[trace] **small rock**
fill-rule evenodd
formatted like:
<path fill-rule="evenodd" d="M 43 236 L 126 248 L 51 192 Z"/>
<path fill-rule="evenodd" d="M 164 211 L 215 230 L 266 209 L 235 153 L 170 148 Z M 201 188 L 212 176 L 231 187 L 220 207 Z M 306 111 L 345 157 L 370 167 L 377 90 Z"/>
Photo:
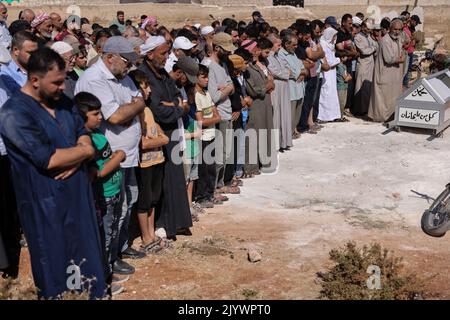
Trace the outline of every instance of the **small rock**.
<path fill-rule="evenodd" d="M 248 260 L 253 263 L 255 263 L 261 261 L 262 257 L 260 253 L 256 250 L 252 249 L 248 251 Z"/>
<path fill-rule="evenodd" d="M 136 294 L 137 292 L 136 291 L 132 291 L 132 294 Z"/>
<path fill-rule="evenodd" d="M 392 193 L 392 195 L 395 199 L 399 199 L 401 197 L 400 193 L 396 192 L 394 193 Z"/>
<path fill-rule="evenodd" d="M 203 238 L 203 242 L 206 243 L 212 243 L 213 241 L 213 237 L 211 236 L 206 236 Z"/>
<path fill-rule="evenodd" d="M 165 285 L 161 285 L 160 287 L 161 289 L 165 289 L 168 287 Z"/>
<path fill-rule="evenodd" d="M 156 264 L 160 264 L 160 260 L 158 259 L 156 259 L 154 263 Z"/>

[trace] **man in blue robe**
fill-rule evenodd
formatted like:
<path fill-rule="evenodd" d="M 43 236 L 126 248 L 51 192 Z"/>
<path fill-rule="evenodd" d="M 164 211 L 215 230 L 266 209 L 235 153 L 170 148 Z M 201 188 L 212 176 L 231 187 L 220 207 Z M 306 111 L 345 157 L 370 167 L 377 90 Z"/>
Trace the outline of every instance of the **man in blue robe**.
<path fill-rule="evenodd" d="M 27 65 L 28 79 L 24 87 L 5 103 L 0 112 L 0 131 L 9 156 L 19 215 L 29 248 L 34 279 L 40 298 L 58 298 L 62 293 L 74 290 L 81 291 L 88 290 L 91 299 L 104 298 L 106 291 L 98 223 L 95 211 L 91 188 L 84 163 L 95 155 L 90 139 L 84 130 L 84 123 L 69 99 L 63 95 L 65 75 L 65 62 L 57 53 L 46 47 L 33 52 Z"/>

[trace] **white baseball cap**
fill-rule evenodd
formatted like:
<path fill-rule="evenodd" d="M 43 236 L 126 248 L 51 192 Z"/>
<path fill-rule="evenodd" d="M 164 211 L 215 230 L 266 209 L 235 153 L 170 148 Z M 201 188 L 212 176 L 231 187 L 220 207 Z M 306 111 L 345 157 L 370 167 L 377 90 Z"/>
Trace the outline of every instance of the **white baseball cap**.
<path fill-rule="evenodd" d="M 213 32 L 214 32 L 214 28 L 211 26 L 206 26 L 202 28 L 201 31 L 201 35 L 204 36 L 209 34 Z"/>
<path fill-rule="evenodd" d="M 173 48 L 176 49 L 188 50 L 192 49 L 195 45 L 185 37 L 181 36 L 176 38 L 173 43 Z"/>

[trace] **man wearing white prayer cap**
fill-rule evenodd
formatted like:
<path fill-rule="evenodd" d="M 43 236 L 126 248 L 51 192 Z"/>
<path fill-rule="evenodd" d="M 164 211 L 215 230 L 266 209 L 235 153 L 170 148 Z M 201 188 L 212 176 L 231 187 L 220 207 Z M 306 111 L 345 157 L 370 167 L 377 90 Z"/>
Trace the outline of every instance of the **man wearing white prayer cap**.
<path fill-rule="evenodd" d="M 152 91 L 151 98 L 148 102 L 156 121 L 164 131 L 165 135 L 171 138 L 169 143 L 163 147 L 165 155 L 169 155 L 164 163 L 164 173 L 162 185 L 163 189 L 159 216 L 155 222 L 156 228 L 156 235 L 163 239 L 170 239 L 175 237 L 178 230 L 188 230 L 192 225 L 192 219 L 186 192 L 183 162 L 175 155 L 183 146 L 180 134 L 185 130 L 175 131 L 183 126 L 182 116 L 190 110 L 188 103 L 184 104 L 181 98 L 181 94 L 174 81 L 166 72 L 165 67 L 170 48 L 163 37 L 150 37 L 141 48 L 141 54 L 145 54 L 144 62 L 137 68 L 144 72 L 149 78 Z"/>
<path fill-rule="evenodd" d="M 76 54 L 75 54 L 72 46 L 66 42 L 62 41 L 58 41 L 52 44 L 51 49 L 55 51 L 64 59 L 66 66 L 66 74 L 64 94 L 66 94 L 69 98 L 73 99 L 75 88 L 76 82 L 77 81 L 66 75 L 72 71 L 75 65 Z"/>

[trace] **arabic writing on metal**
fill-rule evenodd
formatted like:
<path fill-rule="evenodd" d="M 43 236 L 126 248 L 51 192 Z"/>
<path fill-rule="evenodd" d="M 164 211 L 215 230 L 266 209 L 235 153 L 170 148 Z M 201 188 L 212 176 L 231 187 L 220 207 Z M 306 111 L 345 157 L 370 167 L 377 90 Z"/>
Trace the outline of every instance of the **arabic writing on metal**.
<path fill-rule="evenodd" d="M 413 97 L 417 96 L 421 97 L 423 95 L 428 95 L 428 93 L 424 87 L 423 86 L 419 86 L 412 94 Z"/>

